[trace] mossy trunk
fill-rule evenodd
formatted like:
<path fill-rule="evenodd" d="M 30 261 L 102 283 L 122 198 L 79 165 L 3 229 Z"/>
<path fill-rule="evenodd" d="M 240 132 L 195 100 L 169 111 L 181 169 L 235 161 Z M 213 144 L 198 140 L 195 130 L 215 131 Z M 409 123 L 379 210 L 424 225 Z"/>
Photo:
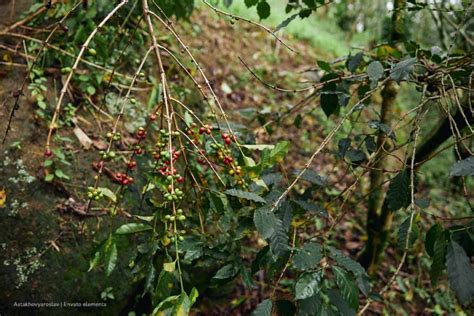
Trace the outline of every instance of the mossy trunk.
<path fill-rule="evenodd" d="M 457 109 L 455 113 L 452 114 L 452 119 L 451 123 L 448 116 L 442 119 L 438 124 L 431 132 L 424 142 L 419 146 L 416 151 L 415 163 L 419 168 L 421 164 L 429 160 L 432 156 L 444 142 L 452 136 L 451 124 L 458 126 L 457 127 L 459 131 L 463 130 L 468 125 L 474 125 L 473 113 L 470 111 L 468 106 L 462 106 L 463 111 Z"/>
<path fill-rule="evenodd" d="M 384 178 L 384 174 L 382 170 L 385 163 L 385 152 L 380 149 L 387 142 L 387 135 L 384 133 L 379 133 L 377 140 L 377 145 L 378 151 L 374 158 L 374 163 L 370 172 L 370 191 L 368 203 L 368 209 L 366 225 L 367 235 L 368 239 L 364 250 L 360 256 L 359 260 L 363 266 L 369 269 L 369 273 L 374 273 L 377 269 L 379 262 L 380 255 L 383 251 L 386 245 L 391 224 L 392 219 L 392 215 L 384 203 L 383 187 Z M 380 121 L 385 124 L 390 125 L 390 119 L 393 109 L 398 91 L 398 86 L 395 81 L 391 80 L 386 83 L 382 93 L 383 100 L 381 106 L 381 112 Z"/>
<path fill-rule="evenodd" d="M 370 172 L 370 191 L 366 224 L 367 236 L 367 241 L 359 259 L 362 265 L 367 268 L 369 274 L 373 275 L 377 271 L 381 256 L 386 246 L 388 240 L 392 219 L 392 213 L 384 202 L 383 186 L 384 178 L 383 167 L 385 164 L 385 151 L 380 149 L 386 142 L 387 135 L 383 133 L 379 133 L 377 141 L 377 147 L 378 151 L 374 159 L 374 164 Z M 390 120 L 391 116 L 398 92 L 399 85 L 394 80 L 388 80 L 382 92 L 381 116 L 380 121 L 390 127 Z M 392 18 L 392 25 L 391 40 L 395 45 L 405 39 L 405 20 L 406 0 L 395 0 Z"/>

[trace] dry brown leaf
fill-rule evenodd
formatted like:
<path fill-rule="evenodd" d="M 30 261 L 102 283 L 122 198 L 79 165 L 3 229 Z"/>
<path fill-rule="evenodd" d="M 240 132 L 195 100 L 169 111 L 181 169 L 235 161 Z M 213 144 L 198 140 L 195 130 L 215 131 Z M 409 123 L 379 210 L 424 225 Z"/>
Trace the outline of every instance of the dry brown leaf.
<path fill-rule="evenodd" d="M 86 149 L 90 149 L 91 145 L 92 147 L 93 142 L 82 129 L 77 126 L 76 126 L 73 131 L 75 135 L 78 139 L 82 146 Z"/>

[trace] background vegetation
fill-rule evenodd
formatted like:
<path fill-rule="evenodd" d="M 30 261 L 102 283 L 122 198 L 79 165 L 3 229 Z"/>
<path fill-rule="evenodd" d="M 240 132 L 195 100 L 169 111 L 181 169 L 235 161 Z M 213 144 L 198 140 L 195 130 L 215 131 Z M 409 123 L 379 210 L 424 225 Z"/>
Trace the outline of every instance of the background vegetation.
<path fill-rule="evenodd" d="M 14 315 L 35 314 L 164 315 L 237 315 L 472 314 L 474 289 L 472 196 L 474 167 L 472 97 L 474 25 L 472 1 L 238 0 L 210 1 L 172 0 L 98 1 L 5 1 L 1 6 L 0 48 L 2 159 L 0 186 L 1 250 L 0 314 Z M 69 302 L 69 306 L 21 306 L 22 302 L 50 303 Z"/>

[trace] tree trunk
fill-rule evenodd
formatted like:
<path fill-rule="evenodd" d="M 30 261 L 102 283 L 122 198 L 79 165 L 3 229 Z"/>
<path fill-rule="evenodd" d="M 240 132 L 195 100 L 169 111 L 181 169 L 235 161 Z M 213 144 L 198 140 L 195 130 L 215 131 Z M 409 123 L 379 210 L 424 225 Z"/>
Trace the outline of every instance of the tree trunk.
<path fill-rule="evenodd" d="M 380 261 L 381 255 L 386 246 L 392 220 L 392 213 L 384 202 L 384 197 L 382 185 L 384 181 L 384 174 L 382 170 L 385 164 L 384 151 L 380 150 L 381 146 L 385 143 L 387 136 L 383 133 L 379 133 L 377 141 L 377 146 L 378 152 L 374 158 L 375 163 L 370 173 L 370 194 L 368 204 L 368 210 L 366 223 L 367 237 L 368 238 L 364 249 L 360 255 L 359 260 L 364 267 L 367 268 L 369 274 L 373 275 L 377 270 Z M 390 80 L 386 83 L 382 93 L 381 115 L 380 122 L 390 127 L 390 118 L 396 99 L 398 91 L 398 86 L 395 81 Z M 391 42 L 396 43 L 404 40 L 404 38 L 406 0 L 395 0 L 392 18 L 392 27 Z"/>
<path fill-rule="evenodd" d="M 449 117 L 448 119 L 447 115 L 432 131 L 426 140 L 417 148 L 416 152 L 415 163 L 418 169 L 424 162 L 429 160 L 439 147 L 448 139 L 452 136 Z M 471 125 L 474 124 L 473 114 L 468 107 L 463 107 L 463 113 L 458 109 L 453 115 L 453 121 L 452 123 L 456 125 L 460 131 L 467 126 L 467 124 Z"/>
<path fill-rule="evenodd" d="M 383 191 L 384 174 L 382 168 L 385 163 L 385 154 L 383 150 L 378 150 L 386 143 L 387 134 L 380 132 L 377 139 L 377 147 L 378 151 L 374 158 L 373 168 L 370 172 L 370 193 L 368 203 L 368 209 L 366 227 L 368 239 L 366 243 L 364 251 L 360 255 L 359 260 L 364 267 L 368 268 L 369 273 L 373 273 L 376 271 L 381 253 L 385 247 L 392 219 L 392 215 L 383 202 L 384 198 Z M 381 113 L 380 122 L 390 126 L 390 118 L 394 105 L 398 91 L 398 86 L 395 81 L 391 80 L 386 83 L 382 93 L 383 100 L 381 106 Z"/>

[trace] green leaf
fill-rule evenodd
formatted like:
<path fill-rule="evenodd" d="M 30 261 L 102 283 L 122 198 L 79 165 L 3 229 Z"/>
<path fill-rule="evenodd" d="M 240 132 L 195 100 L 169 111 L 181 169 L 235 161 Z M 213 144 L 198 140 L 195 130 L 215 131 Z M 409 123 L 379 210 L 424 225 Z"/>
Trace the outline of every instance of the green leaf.
<path fill-rule="evenodd" d="M 112 240 L 111 244 L 106 247 L 104 260 L 105 266 L 105 271 L 107 276 L 108 276 L 112 273 L 116 266 L 117 262 L 118 255 L 116 243 Z"/>
<path fill-rule="evenodd" d="M 86 92 L 90 95 L 94 95 L 96 92 L 96 90 L 94 86 L 89 86 L 86 88 Z"/>
<path fill-rule="evenodd" d="M 56 169 L 54 172 L 55 176 L 58 178 L 62 179 L 66 179 L 66 180 L 70 179 L 69 176 L 68 176 L 60 169 Z"/>
<path fill-rule="evenodd" d="M 271 151 L 269 155 L 270 160 L 273 164 L 282 162 L 286 155 L 287 155 L 289 148 L 289 142 L 287 141 L 283 141 L 278 143 L 277 143 L 273 149 Z"/>
<path fill-rule="evenodd" d="M 193 287 L 189 295 L 189 298 L 192 306 L 194 304 L 199 296 L 199 294 L 198 290 L 194 287 Z"/>
<path fill-rule="evenodd" d="M 245 0 L 244 2 L 247 7 L 251 7 L 257 5 L 257 4 L 259 0 Z"/>
<path fill-rule="evenodd" d="M 391 179 L 387 195 L 388 208 L 392 211 L 396 211 L 401 208 L 404 208 L 410 205 L 411 201 L 410 179 L 409 174 L 407 170 L 403 170 Z"/>
<path fill-rule="evenodd" d="M 311 15 L 313 11 L 312 9 L 302 9 L 299 13 L 299 17 L 302 19 L 309 17 Z"/>
<path fill-rule="evenodd" d="M 185 292 L 182 292 L 178 298 L 172 314 L 172 316 L 188 316 L 191 309 L 191 302 L 189 298 Z"/>
<path fill-rule="evenodd" d="M 357 285 L 360 290 L 365 296 L 369 296 L 371 289 L 370 280 L 367 274 L 360 274 L 362 275 L 358 275 L 356 281 L 357 281 Z"/>
<path fill-rule="evenodd" d="M 407 77 L 411 72 L 417 60 L 414 56 L 413 58 L 410 58 L 403 60 L 392 66 L 391 70 L 390 77 L 398 83 Z"/>
<path fill-rule="evenodd" d="M 303 270 L 312 269 L 317 267 L 322 257 L 322 251 L 321 253 L 322 248 L 319 244 L 312 242 L 305 244 L 301 249 L 296 251 L 296 253 L 293 258 L 293 265 L 296 269 Z"/>
<path fill-rule="evenodd" d="M 304 211 L 311 212 L 316 212 L 326 217 L 327 217 L 327 211 L 320 205 L 313 202 L 313 203 L 308 202 L 300 200 L 293 200 L 292 202 L 296 204 L 301 207 Z"/>
<path fill-rule="evenodd" d="M 343 138 L 339 140 L 338 145 L 338 154 L 340 157 L 344 157 L 347 151 L 351 146 L 351 139 L 347 138 Z"/>
<path fill-rule="evenodd" d="M 314 171 L 310 169 L 307 169 L 303 174 L 301 177 L 301 180 L 304 180 L 316 185 L 321 186 L 326 186 L 327 184 L 327 178 L 319 175 Z M 299 172 L 295 173 L 298 174 Z"/>
<path fill-rule="evenodd" d="M 321 311 L 322 313 L 323 304 L 321 300 L 321 296 L 317 295 L 298 301 L 298 311 L 297 315 L 300 316 L 307 316 L 322 315 Z M 284 313 L 283 315 L 287 316 Z"/>
<path fill-rule="evenodd" d="M 321 106 L 323 110 L 327 117 L 331 117 L 329 116 L 333 114 L 338 114 L 340 109 L 338 97 L 334 92 L 322 92 L 321 95 L 320 100 Z"/>
<path fill-rule="evenodd" d="M 332 269 L 335 276 L 337 286 L 338 286 L 344 299 L 352 309 L 357 310 L 359 307 L 359 295 L 357 287 L 355 283 L 347 273 L 342 269 L 336 266 L 335 265 Z"/>
<path fill-rule="evenodd" d="M 307 6 L 312 9 L 316 8 L 316 5 L 315 0 L 302 0 L 303 3 Z"/>
<path fill-rule="evenodd" d="M 289 246 L 288 243 L 288 238 L 287 231 L 284 225 L 283 221 L 278 218 L 275 219 L 274 231 L 272 235 L 269 240 L 270 248 L 273 255 L 277 258 L 285 256 L 287 254 Z"/>
<path fill-rule="evenodd" d="M 131 234 L 145 231 L 152 230 L 152 227 L 149 225 L 141 223 L 128 223 L 130 224 L 125 224 L 121 226 L 116 230 L 116 234 L 122 235 L 127 234 Z"/>
<path fill-rule="evenodd" d="M 474 174 L 474 157 L 471 156 L 463 160 L 458 161 L 451 167 L 450 172 L 450 176 L 473 176 Z"/>
<path fill-rule="evenodd" d="M 254 193 L 235 189 L 229 189 L 225 191 L 225 194 L 233 196 L 247 200 L 250 200 L 255 202 L 266 203 L 266 201 L 261 197 Z"/>
<path fill-rule="evenodd" d="M 102 249 L 98 248 L 100 249 L 96 251 L 93 258 L 90 262 L 89 268 L 88 271 L 89 272 L 91 271 L 98 266 L 103 255 L 101 251 Z"/>
<path fill-rule="evenodd" d="M 377 145 L 375 141 L 373 136 L 368 136 L 365 140 L 365 145 L 368 152 L 371 153 L 375 152 L 377 148 Z"/>
<path fill-rule="evenodd" d="M 117 199 L 116 196 L 110 189 L 102 187 L 98 187 L 97 189 L 102 193 L 103 193 L 104 196 L 108 197 L 111 201 L 116 202 Z"/>
<path fill-rule="evenodd" d="M 368 126 L 371 128 L 378 130 L 383 133 L 385 134 L 393 140 L 396 140 L 396 138 L 395 134 L 391 128 L 385 124 L 379 121 L 375 120 L 372 120 L 368 122 Z"/>
<path fill-rule="evenodd" d="M 261 20 L 268 18 L 270 15 L 271 9 L 269 4 L 264 0 L 260 0 L 260 1 L 257 6 L 257 12 Z"/>
<path fill-rule="evenodd" d="M 153 315 L 159 315 L 158 312 L 159 311 L 164 311 L 173 308 L 175 305 L 176 307 L 176 301 L 179 299 L 180 295 L 172 295 L 174 296 L 170 296 L 165 299 L 158 304 L 153 311 Z M 162 314 L 168 315 L 172 314 L 170 310 L 168 313 L 164 313 Z"/>
<path fill-rule="evenodd" d="M 214 276 L 213 279 L 218 280 L 223 280 L 232 278 L 238 273 L 238 269 L 232 264 L 227 264 L 219 269 Z"/>
<path fill-rule="evenodd" d="M 321 60 L 317 60 L 317 64 L 321 70 L 323 70 L 327 72 L 331 72 L 332 68 L 331 70 L 331 64 L 330 64 L 327 62 Z"/>
<path fill-rule="evenodd" d="M 295 18 L 299 16 L 299 13 L 295 13 L 297 14 L 294 14 L 284 20 L 276 27 L 275 32 L 277 32 L 282 29 L 288 26 Z"/>
<path fill-rule="evenodd" d="M 348 60 L 347 61 L 347 65 L 346 65 L 348 70 L 353 73 L 356 71 L 359 66 L 362 60 L 364 55 L 363 52 L 360 52 L 353 56 L 349 56 Z"/>
<path fill-rule="evenodd" d="M 451 240 L 447 248 L 446 263 L 449 282 L 457 297 L 462 305 L 469 303 L 474 295 L 474 272 L 469 259 L 464 250 L 457 242 Z"/>
<path fill-rule="evenodd" d="M 252 313 L 251 315 L 254 316 L 271 316 L 272 314 L 272 309 L 273 305 L 271 300 L 270 299 L 266 299 L 259 303 L 256 308 Z"/>
<path fill-rule="evenodd" d="M 362 275 L 367 273 L 366 272 L 364 268 L 356 261 L 344 255 L 338 250 L 332 247 L 328 247 L 329 252 L 329 256 L 333 259 L 341 266 L 347 270 L 348 270 L 352 272 L 357 276 L 358 276 Z"/>
<path fill-rule="evenodd" d="M 435 240 L 433 246 L 433 261 L 431 265 L 430 273 L 430 277 L 432 285 L 435 286 L 439 278 L 442 274 L 446 266 L 445 264 L 446 260 L 446 252 L 447 244 L 444 232 L 438 235 Z"/>
<path fill-rule="evenodd" d="M 295 300 L 301 300 L 309 298 L 317 294 L 320 290 L 321 280 L 321 276 L 319 272 L 312 272 L 308 273 L 305 273 L 300 276 L 296 282 L 295 289 Z"/>
<path fill-rule="evenodd" d="M 346 152 L 346 156 L 350 159 L 351 163 L 359 165 L 360 164 L 366 160 L 366 156 L 364 152 L 358 149 L 351 149 Z"/>
<path fill-rule="evenodd" d="M 440 223 L 436 223 L 429 229 L 426 235 L 425 240 L 425 249 L 429 256 L 433 258 L 434 252 L 434 246 L 435 242 L 444 232 L 444 230 Z"/>
<path fill-rule="evenodd" d="M 280 299 L 275 302 L 275 305 L 276 315 L 293 316 L 294 316 L 296 312 L 296 308 L 295 304 L 291 301 L 290 300 Z"/>
<path fill-rule="evenodd" d="M 252 276 L 248 270 L 243 264 L 241 264 L 239 269 L 239 273 L 241 277 L 243 285 L 248 289 L 252 289 L 256 286 L 255 285 L 253 281 Z"/>
<path fill-rule="evenodd" d="M 255 209 L 253 221 L 258 231 L 262 238 L 266 239 L 272 236 L 274 232 L 275 228 L 276 217 L 274 213 L 269 211 L 270 210 L 266 207 Z"/>
<path fill-rule="evenodd" d="M 408 231 L 410 224 L 410 217 L 409 217 L 405 219 L 405 220 L 400 226 L 398 230 L 398 247 L 402 250 L 406 250 L 407 242 L 407 238 L 408 240 L 408 249 L 415 242 L 419 235 L 419 231 L 418 227 L 415 222 L 415 219 L 413 220 L 412 227 L 409 238 L 408 235 Z"/>
<path fill-rule="evenodd" d="M 48 159 L 44 161 L 44 167 L 46 167 L 46 168 L 51 166 L 53 163 L 54 162 L 50 159 Z"/>
<path fill-rule="evenodd" d="M 55 175 L 51 173 L 47 175 L 46 175 L 44 179 L 46 182 L 52 182 L 55 176 L 53 176 Z"/>
<path fill-rule="evenodd" d="M 372 61 L 367 68 L 367 73 L 369 77 L 370 81 L 375 82 L 379 80 L 383 77 L 384 73 L 384 69 L 382 64 L 378 61 Z"/>
<path fill-rule="evenodd" d="M 340 292 L 334 289 L 329 289 L 328 291 L 328 295 L 332 304 L 337 307 L 337 308 L 341 315 L 346 316 L 354 316 L 356 313 L 353 309 L 352 310 L 344 299 Z"/>

